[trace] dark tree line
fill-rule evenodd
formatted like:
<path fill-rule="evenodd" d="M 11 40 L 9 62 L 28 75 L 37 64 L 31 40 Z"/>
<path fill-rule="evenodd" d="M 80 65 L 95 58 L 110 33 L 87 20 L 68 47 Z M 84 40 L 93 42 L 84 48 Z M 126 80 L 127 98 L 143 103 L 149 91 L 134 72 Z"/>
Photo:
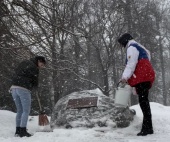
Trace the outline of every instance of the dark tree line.
<path fill-rule="evenodd" d="M 37 54 L 45 56 L 48 61 L 46 68 L 42 71 L 40 76 L 39 93 L 43 105 L 46 109 L 51 110 L 57 101 L 62 97 L 74 91 L 99 88 L 106 96 L 114 96 L 115 87 L 121 76 L 122 71 L 124 67 L 125 57 L 125 51 L 120 48 L 116 38 L 125 32 L 129 32 L 142 44 L 151 51 L 153 65 L 156 72 L 156 80 L 152 89 L 150 97 L 151 101 L 158 102 L 166 105 L 170 105 L 170 82 L 169 65 L 170 57 L 169 53 L 170 37 L 169 33 L 170 28 L 168 24 L 169 19 L 168 12 L 169 8 L 168 4 L 154 0 L 134 1 L 136 0 L 98 0 L 94 1 L 90 0 L 29 0 L 1 0 L 0 7 L 0 81 L 0 108 L 6 108 L 13 109 L 13 102 L 8 90 L 11 84 L 11 76 L 15 67 L 21 60 L 32 57 Z M 33 112 L 39 111 L 36 98 L 33 91 Z M 132 104 L 137 104 L 137 98 L 132 96 Z"/>

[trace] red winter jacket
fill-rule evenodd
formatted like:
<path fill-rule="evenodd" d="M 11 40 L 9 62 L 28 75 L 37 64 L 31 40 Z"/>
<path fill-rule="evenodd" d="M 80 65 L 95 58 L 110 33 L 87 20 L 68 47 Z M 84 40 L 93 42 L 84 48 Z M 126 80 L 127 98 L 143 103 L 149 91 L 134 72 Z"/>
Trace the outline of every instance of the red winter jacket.
<path fill-rule="evenodd" d="M 149 56 L 150 56 L 146 49 L 144 47 L 133 40 L 130 40 L 128 44 L 128 48 L 130 48 L 127 52 L 127 56 L 126 67 L 122 76 L 122 78 L 126 79 L 127 80 L 129 85 L 133 87 L 134 86 L 139 83 L 150 81 L 152 85 L 153 81 L 154 83 L 155 77 L 155 73 L 153 68 L 149 60 Z"/>
<path fill-rule="evenodd" d="M 134 86 L 139 83 L 144 82 L 150 81 L 152 85 L 153 81 L 154 83 L 155 77 L 155 73 L 149 60 L 147 59 L 140 59 L 137 64 L 133 75 L 132 75 L 130 79 L 128 79 L 128 84 L 133 87 Z"/>

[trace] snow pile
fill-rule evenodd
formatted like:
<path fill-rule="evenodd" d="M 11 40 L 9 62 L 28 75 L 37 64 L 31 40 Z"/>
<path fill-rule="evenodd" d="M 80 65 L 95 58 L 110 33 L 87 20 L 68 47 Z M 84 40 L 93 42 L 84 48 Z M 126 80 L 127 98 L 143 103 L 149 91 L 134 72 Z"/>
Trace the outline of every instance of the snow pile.
<path fill-rule="evenodd" d="M 24 138 L 14 137 L 15 129 L 15 113 L 9 111 L 1 110 L 0 111 L 0 142 L 91 142 L 89 141 L 96 142 L 112 142 L 110 141 L 119 142 L 161 142 L 161 141 L 165 142 L 169 142 L 170 138 L 170 107 L 167 107 L 157 103 L 151 103 L 152 116 L 153 120 L 154 133 L 155 134 L 142 137 L 139 137 L 135 135 L 140 131 L 141 127 L 142 117 L 143 117 L 139 105 L 132 106 L 131 109 L 137 110 L 136 111 L 136 115 L 130 126 L 125 128 L 120 128 L 104 127 L 84 128 L 75 128 L 71 129 L 59 128 L 56 129 L 52 132 L 37 132 L 35 131 L 39 128 L 38 123 L 38 117 L 36 116 L 31 116 L 29 117 L 28 128 L 29 132 L 33 133 L 34 135 L 33 136 L 29 138 L 25 137 Z"/>

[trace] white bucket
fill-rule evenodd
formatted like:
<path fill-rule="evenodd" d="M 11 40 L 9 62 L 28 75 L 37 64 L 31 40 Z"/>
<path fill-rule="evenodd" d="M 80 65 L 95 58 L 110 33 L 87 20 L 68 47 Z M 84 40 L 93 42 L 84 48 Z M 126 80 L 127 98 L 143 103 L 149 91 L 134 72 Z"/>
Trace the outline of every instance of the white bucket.
<path fill-rule="evenodd" d="M 128 106 L 128 104 L 130 97 L 132 93 L 132 87 L 128 86 L 130 85 L 126 85 L 123 87 L 117 87 L 116 93 L 115 96 L 115 104 L 116 106 L 120 106 L 124 107 Z"/>

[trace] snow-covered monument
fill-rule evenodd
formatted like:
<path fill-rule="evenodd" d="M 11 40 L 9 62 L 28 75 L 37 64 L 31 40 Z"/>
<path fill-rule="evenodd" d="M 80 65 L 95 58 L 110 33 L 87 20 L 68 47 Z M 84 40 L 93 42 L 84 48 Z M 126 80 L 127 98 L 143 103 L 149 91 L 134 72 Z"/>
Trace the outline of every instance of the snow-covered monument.
<path fill-rule="evenodd" d="M 74 128 L 75 127 L 87 127 L 91 128 L 96 126 L 103 127 L 127 127 L 133 119 L 135 112 L 134 110 L 129 109 L 129 107 L 124 108 L 126 107 L 115 106 L 114 99 L 112 99 L 104 95 L 97 89 L 95 90 L 91 90 L 75 92 L 68 95 L 60 99 L 56 104 L 52 113 L 51 121 L 50 124 L 53 129 L 56 127 Z"/>

